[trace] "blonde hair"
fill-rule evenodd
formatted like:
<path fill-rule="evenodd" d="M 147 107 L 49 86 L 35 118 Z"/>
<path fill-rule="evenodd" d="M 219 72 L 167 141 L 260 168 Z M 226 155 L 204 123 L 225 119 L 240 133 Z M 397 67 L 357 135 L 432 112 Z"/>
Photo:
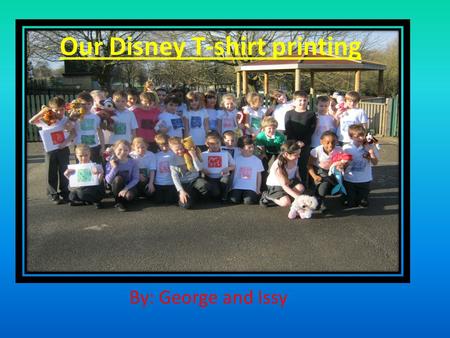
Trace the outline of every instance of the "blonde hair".
<path fill-rule="evenodd" d="M 154 84 L 152 80 L 147 80 L 144 85 L 144 92 L 149 90 L 152 91 L 153 91 Z"/>
<path fill-rule="evenodd" d="M 261 123 L 261 128 L 263 129 L 269 126 L 274 126 L 276 128 L 278 127 L 278 123 L 276 119 L 270 116 L 267 116 L 266 118 L 265 116 Z"/>
<path fill-rule="evenodd" d="M 78 144 L 77 146 L 76 144 L 75 155 L 78 152 L 88 152 L 90 156 L 91 155 L 91 151 L 89 146 L 85 144 Z"/>
<path fill-rule="evenodd" d="M 253 105 L 257 102 L 256 101 L 257 99 L 259 103 L 262 104 L 262 99 L 260 95 L 258 93 L 254 92 L 249 92 L 246 96 L 246 100 L 249 105 Z"/>
<path fill-rule="evenodd" d="M 345 100 L 348 101 L 352 101 L 357 103 L 359 102 L 361 98 L 359 93 L 355 91 L 350 91 L 345 94 Z"/>
<path fill-rule="evenodd" d="M 139 97 L 141 101 L 145 99 L 152 103 L 156 103 L 157 101 L 157 95 L 155 93 L 151 92 L 147 92 L 143 91 L 145 92 L 140 93 Z"/>
<path fill-rule="evenodd" d="M 131 143 L 126 140 L 120 139 L 122 140 L 117 140 L 113 145 L 113 149 L 116 150 L 116 148 L 120 145 L 124 145 L 128 147 L 128 149 L 131 149 Z"/>
<path fill-rule="evenodd" d="M 146 148 L 148 147 L 148 143 L 146 142 L 144 138 L 140 137 L 135 137 L 133 140 L 131 145 L 133 149 L 139 144 L 143 144 L 147 147 Z"/>
<path fill-rule="evenodd" d="M 90 95 L 94 98 L 98 97 L 98 96 L 102 95 L 106 97 L 106 92 L 102 90 L 92 90 L 90 93 Z"/>
<path fill-rule="evenodd" d="M 168 144 L 171 145 L 176 145 L 181 144 L 182 146 L 182 141 L 180 137 L 170 137 L 168 140 Z"/>
<path fill-rule="evenodd" d="M 154 138 L 155 142 L 158 144 L 167 144 L 168 142 L 169 137 L 165 134 L 161 133 L 157 133 Z"/>
<path fill-rule="evenodd" d="M 224 94 L 221 99 L 221 107 L 225 107 L 224 106 L 225 101 L 230 100 L 232 100 L 235 106 L 236 106 L 236 99 L 235 95 L 231 93 L 226 93 L 228 94 Z"/>
<path fill-rule="evenodd" d="M 190 91 L 186 94 L 186 98 L 188 101 L 187 103 L 189 111 L 191 109 L 190 104 L 190 100 L 194 100 L 199 101 L 200 105 L 199 104 L 199 108 L 203 108 L 204 106 L 205 97 L 203 93 L 196 91 Z"/>

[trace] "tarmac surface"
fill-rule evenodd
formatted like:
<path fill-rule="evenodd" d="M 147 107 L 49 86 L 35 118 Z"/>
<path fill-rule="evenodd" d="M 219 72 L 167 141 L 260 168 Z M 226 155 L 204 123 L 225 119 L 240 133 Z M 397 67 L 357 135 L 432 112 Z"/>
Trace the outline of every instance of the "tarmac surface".
<path fill-rule="evenodd" d="M 28 143 L 26 177 L 27 181 L 26 212 L 26 263 L 28 272 L 52 273 L 59 272 L 221 272 L 285 272 L 289 273 L 316 272 L 396 272 L 399 268 L 399 185 L 398 144 L 396 138 L 381 138 L 380 164 L 373 168 L 374 180 L 372 184 L 369 207 L 342 210 L 336 200 L 331 200 L 330 205 L 335 210 L 330 214 L 315 213 L 310 220 L 288 220 L 288 210 L 279 207 L 263 208 L 258 205 L 251 206 L 224 204 L 206 201 L 198 204 L 193 210 L 185 210 L 175 206 L 158 206 L 142 199 L 130 207 L 130 212 L 121 213 L 116 210 L 112 198 L 105 199 L 106 209 L 97 210 L 92 206 L 71 207 L 67 205 L 54 205 L 46 197 L 43 147 L 40 143 Z"/>

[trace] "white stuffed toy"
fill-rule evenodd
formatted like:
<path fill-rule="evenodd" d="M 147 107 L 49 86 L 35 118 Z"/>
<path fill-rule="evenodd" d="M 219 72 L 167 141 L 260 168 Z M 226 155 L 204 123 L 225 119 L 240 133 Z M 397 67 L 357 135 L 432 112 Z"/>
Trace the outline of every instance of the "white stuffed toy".
<path fill-rule="evenodd" d="M 288 216 L 289 219 L 295 219 L 298 215 L 302 219 L 307 219 L 312 217 L 312 212 L 318 207 L 318 202 L 316 198 L 312 196 L 306 195 L 301 195 L 296 197 L 291 206 Z"/>

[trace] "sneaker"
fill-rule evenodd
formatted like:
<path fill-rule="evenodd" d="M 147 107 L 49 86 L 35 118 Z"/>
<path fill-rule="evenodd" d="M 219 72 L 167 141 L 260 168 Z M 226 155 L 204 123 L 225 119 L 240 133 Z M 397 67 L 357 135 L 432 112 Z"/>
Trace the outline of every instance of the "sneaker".
<path fill-rule="evenodd" d="M 127 210 L 126 206 L 122 203 L 117 203 L 117 207 L 120 212 L 126 212 Z"/>
<path fill-rule="evenodd" d="M 59 195 L 52 195 L 50 198 L 50 200 L 54 203 L 52 204 L 59 205 L 63 203 L 63 202 L 61 198 L 60 199 Z"/>
<path fill-rule="evenodd" d="M 360 206 L 366 208 L 369 206 L 369 203 L 367 199 L 362 199 L 360 203 Z"/>
<path fill-rule="evenodd" d="M 83 202 L 79 201 L 69 201 L 68 205 L 72 207 L 75 206 L 83 206 L 84 204 Z"/>
<path fill-rule="evenodd" d="M 94 202 L 94 205 L 96 209 L 103 209 L 104 207 L 105 206 L 101 203 L 103 202 Z"/>
<path fill-rule="evenodd" d="M 260 202 L 259 200 L 259 205 L 262 207 L 268 207 L 269 200 L 268 202 L 267 197 L 267 193 L 265 190 L 261 195 Z"/>

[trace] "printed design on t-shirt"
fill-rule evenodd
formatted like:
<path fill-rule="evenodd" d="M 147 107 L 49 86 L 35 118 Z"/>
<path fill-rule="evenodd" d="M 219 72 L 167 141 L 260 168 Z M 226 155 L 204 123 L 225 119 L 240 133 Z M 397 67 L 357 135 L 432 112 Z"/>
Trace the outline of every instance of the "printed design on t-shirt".
<path fill-rule="evenodd" d="M 171 119 L 172 128 L 176 130 L 177 129 L 183 128 L 183 123 L 181 118 L 173 118 L 175 119 Z"/>
<path fill-rule="evenodd" d="M 141 122 L 141 128 L 144 129 L 154 129 L 155 125 L 155 121 L 148 119 L 142 119 Z"/>
<path fill-rule="evenodd" d="M 88 119 L 86 118 L 80 121 L 80 130 L 83 131 L 90 131 L 95 129 L 94 126 L 94 119 Z"/>
<path fill-rule="evenodd" d="M 221 168 L 222 166 L 222 158 L 223 157 L 219 156 L 211 155 L 213 156 L 208 156 L 208 168 Z"/>
<path fill-rule="evenodd" d="M 215 131 L 217 128 L 217 120 L 215 119 L 209 119 L 209 129 L 213 131 Z"/>
<path fill-rule="evenodd" d="M 354 171 L 364 171 L 365 168 L 368 163 L 367 159 L 366 159 L 362 157 L 365 152 L 363 149 L 362 151 L 358 152 L 360 153 L 358 157 L 353 157 L 353 159 L 351 163 L 351 170 Z"/>
<path fill-rule="evenodd" d="M 261 125 L 261 119 L 258 117 L 256 117 L 252 116 L 251 118 L 251 122 L 250 124 L 253 129 L 260 129 Z"/>
<path fill-rule="evenodd" d="M 114 133 L 117 135 L 125 135 L 126 133 L 126 124 L 124 123 L 115 121 L 114 126 Z"/>
<path fill-rule="evenodd" d="M 139 168 L 139 173 L 145 177 L 147 178 L 148 176 L 148 169 L 146 168 Z"/>
<path fill-rule="evenodd" d="M 190 122 L 191 128 L 201 128 L 202 124 L 202 118 L 199 116 L 191 116 Z"/>
<path fill-rule="evenodd" d="M 95 143 L 95 135 L 81 135 L 81 143 L 83 144 L 90 145 L 94 145 Z"/>
<path fill-rule="evenodd" d="M 160 161 L 158 165 L 158 172 L 161 173 L 166 174 L 170 172 L 170 168 L 169 161 Z"/>
<path fill-rule="evenodd" d="M 62 131 L 55 131 L 50 134 L 53 145 L 59 144 L 63 143 L 65 138 L 64 136 L 64 132 Z"/>
<path fill-rule="evenodd" d="M 239 177 L 246 180 L 250 179 L 252 175 L 252 167 L 240 167 L 239 170 Z"/>
<path fill-rule="evenodd" d="M 126 171 L 119 171 L 117 175 L 122 177 L 125 182 L 129 182 L 130 176 L 130 175 L 129 171 L 125 170 Z"/>
<path fill-rule="evenodd" d="M 77 181 L 81 183 L 90 182 L 92 179 L 92 173 L 91 169 L 87 168 L 82 168 L 84 169 L 78 169 L 77 172 Z"/>
<path fill-rule="evenodd" d="M 223 118 L 222 121 L 223 129 L 230 129 L 234 128 L 234 122 L 232 118 Z"/>

